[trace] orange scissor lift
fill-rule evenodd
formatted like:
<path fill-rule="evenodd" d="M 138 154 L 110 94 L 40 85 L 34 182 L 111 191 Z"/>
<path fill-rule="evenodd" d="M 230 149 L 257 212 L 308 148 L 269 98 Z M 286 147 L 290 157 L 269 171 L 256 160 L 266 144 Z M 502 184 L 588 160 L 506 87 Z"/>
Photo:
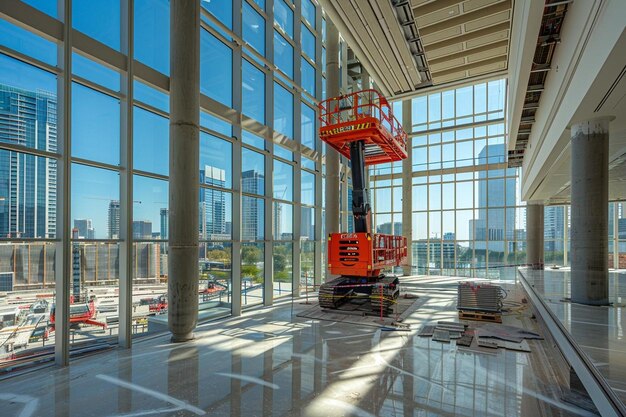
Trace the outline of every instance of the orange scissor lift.
<path fill-rule="evenodd" d="M 337 308 L 350 297 L 356 294 L 369 295 L 373 311 L 388 310 L 399 293 L 398 278 L 393 275 L 383 275 L 382 269 L 401 265 L 406 261 L 407 253 L 406 237 L 373 233 L 371 225 L 371 210 L 365 175 L 365 166 L 399 161 L 407 157 L 407 136 L 398 120 L 394 117 L 390 104 L 379 92 L 370 89 L 328 99 L 319 103 L 320 117 L 320 138 L 350 160 L 352 169 L 354 233 L 329 233 L 328 244 L 328 264 L 330 272 L 340 277 L 327 282 L 320 287 L 319 302 L 322 308 Z"/>

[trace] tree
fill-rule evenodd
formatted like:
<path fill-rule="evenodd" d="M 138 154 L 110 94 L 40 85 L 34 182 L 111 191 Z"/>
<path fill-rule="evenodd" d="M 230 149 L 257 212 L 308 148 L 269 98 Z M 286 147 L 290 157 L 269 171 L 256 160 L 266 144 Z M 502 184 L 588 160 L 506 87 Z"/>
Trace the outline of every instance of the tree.
<path fill-rule="evenodd" d="M 281 272 L 285 270 L 287 262 L 287 260 L 286 256 L 280 253 L 274 253 L 273 259 L 274 265 L 274 270 L 277 272 Z"/>
<path fill-rule="evenodd" d="M 249 277 L 253 279 L 256 283 L 256 279 L 259 277 L 260 271 L 260 269 L 255 265 L 242 265 L 241 269 L 241 273 L 242 277 Z"/>
<path fill-rule="evenodd" d="M 274 281 L 277 282 L 288 282 L 290 281 L 289 274 L 287 271 L 279 271 L 281 272 L 276 272 L 274 275 Z"/>
<path fill-rule="evenodd" d="M 260 249 L 255 246 L 242 246 L 242 260 L 244 264 L 256 264 L 261 258 L 262 253 Z"/>

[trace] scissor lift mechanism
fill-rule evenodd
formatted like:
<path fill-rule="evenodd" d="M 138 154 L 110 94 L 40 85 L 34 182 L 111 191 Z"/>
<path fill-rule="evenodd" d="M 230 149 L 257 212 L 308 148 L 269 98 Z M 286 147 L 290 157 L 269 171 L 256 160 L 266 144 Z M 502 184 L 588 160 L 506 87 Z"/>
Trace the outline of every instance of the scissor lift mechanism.
<path fill-rule="evenodd" d="M 382 275 L 383 268 L 398 266 L 406 262 L 407 252 L 406 237 L 373 233 L 371 225 L 371 209 L 365 174 L 365 166 L 399 161 L 407 157 L 407 136 L 401 125 L 394 116 L 388 101 L 375 90 L 366 90 L 328 99 L 319 103 L 320 117 L 320 138 L 350 160 L 352 169 L 354 233 L 330 233 L 328 240 L 328 264 L 331 274 L 341 276 L 322 285 L 319 294 L 320 307 L 336 308 L 355 292 L 370 294 L 372 308 L 377 311 L 381 309 L 387 310 L 399 294 L 398 277 Z"/>

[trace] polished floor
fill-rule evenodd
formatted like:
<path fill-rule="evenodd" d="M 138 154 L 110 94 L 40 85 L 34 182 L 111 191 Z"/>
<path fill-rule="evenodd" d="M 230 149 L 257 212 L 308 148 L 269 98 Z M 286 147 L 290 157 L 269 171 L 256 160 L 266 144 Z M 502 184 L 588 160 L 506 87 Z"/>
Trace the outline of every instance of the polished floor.
<path fill-rule="evenodd" d="M 626 300 L 626 271 L 612 271 L 609 275 L 609 297 L 613 306 L 590 306 L 572 303 L 564 300 L 570 296 L 570 276 L 569 267 L 559 270 L 547 270 L 543 271 L 521 270 L 528 282 L 534 286 L 536 292 L 543 298 L 547 305 L 569 331 L 575 341 L 588 356 L 598 370 L 602 374 L 621 400 L 626 404 L 626 339 L 625 335 L 626 327 L 626 310 L 623 305 Z"/>
<path fill-rule="evenodd" d="M 418 295 L 419 308 L 408 317 L 410 332 L 388 332 L 376 327 L 298 318 L 295 314 L 310 307 L 296 300 L 198 328 L 196 341 L 172 346 L 166 334 L 136 343 L 132 350 L 115 350 L 75 360 L 68 369 L 47 368 L 0 382 L 0 415 L 8 416 L 240 416 L 584 416 L 593 414 L 561 401 L 564 370 L 545 341 L 530 341 L 531 353 L 479 348 L 469 349 L 418 337 L 417 332 L 422 324 L 435 320 L 456 319 L 456 278 L 417 277 L 405 281 L 408 290 Z M 505 323 L 538 330 L 528 311 L 518 304 L 504 319 Z M 513 298 L 519 287 L 507 285 Z"/>

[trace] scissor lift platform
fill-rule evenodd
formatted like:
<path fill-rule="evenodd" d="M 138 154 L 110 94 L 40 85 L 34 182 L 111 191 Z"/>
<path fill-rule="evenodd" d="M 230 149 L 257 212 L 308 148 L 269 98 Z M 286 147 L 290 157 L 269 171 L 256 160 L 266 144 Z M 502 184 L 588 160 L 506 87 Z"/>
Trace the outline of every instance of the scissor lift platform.
<path fill-rule="evenodd" d="M 371 165 L 399 161 L 407 157 L 407 136 L 401 125 L 395 117 L 388 101 L 375 90 L 370 89 L 328 99 L 319 104 L 320 114 L 320 138 L 350 160 L 350 142 L 365 141 L 365 165 Z"/>

